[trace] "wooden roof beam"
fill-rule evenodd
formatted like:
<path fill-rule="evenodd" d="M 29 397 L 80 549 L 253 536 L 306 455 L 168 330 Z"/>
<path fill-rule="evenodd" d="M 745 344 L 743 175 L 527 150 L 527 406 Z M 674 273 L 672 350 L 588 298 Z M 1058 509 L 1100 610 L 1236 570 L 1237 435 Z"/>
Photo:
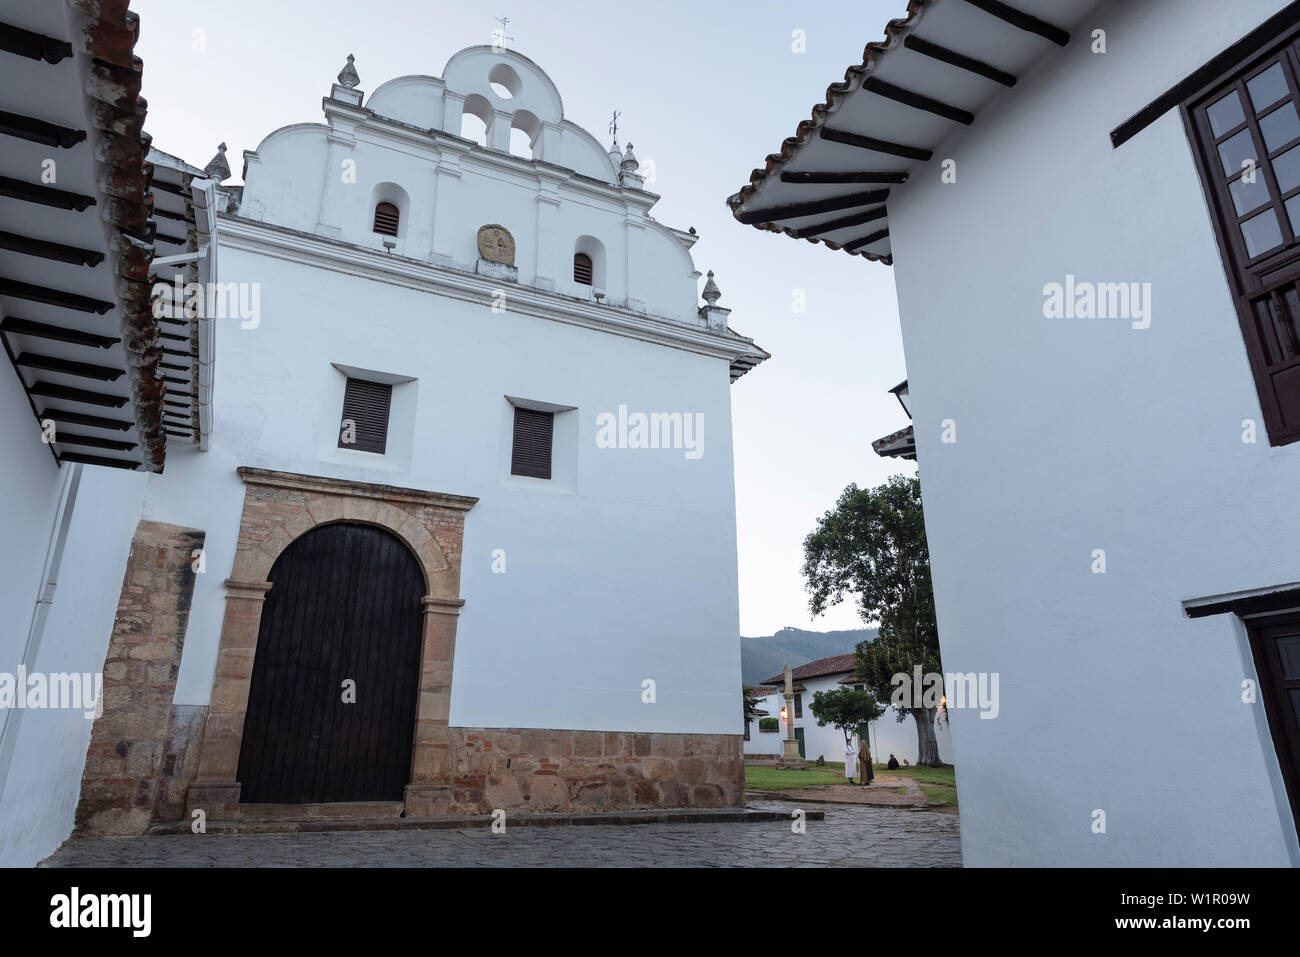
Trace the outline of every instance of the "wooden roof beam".
<path fill-rule="evenodd" d="M 67 410 L 50 408 L 40 413 L 39 418 L 44 419 L 52 419 L 58 422 L 64 422 L 112 430 L 129 431 L 135 423 L 125 420 L 115 419 Z"/>
<path fill-rule="evenodd" d="M 866 211 L 837 219 L 822 222 L 798 229 L 792 230 L 791 234 L 796 238 L 806 238 L 862 224 L 884 218 L 887 213 L 885 205 Z"/>
<path fill-rule="evenodd" d="M 914 160 L 927 161 L 934 155 L 931 150 L 894 143 L 842 130 L 823 127 L 818 131 L 821 138 L 834 142 Z"/>
<path fill-rule="evenodd" d="M 83 378 L 109 382 L 116 380 L 125 374 L 125 369 L 24 352 L 14 360 L 16 365 Z"/>
<path fill-rule="evenodd" d="M 985 62 L 965 55 L 926 40 L 910 33 L 904 40 L 904 47 L 917 53 L 997 82 L 1008 87 L 1013 87 L 1017 81 L 1016 77 Z"/>
<path fill-rule="evenodd" d="M 0 277 L 0 294 L 12 296 L 16 298 L 87 312 L 93 312 L 101 315 L 108 312 L 114 308 L 114 304 L 109 302 L 6 278 Z"/>
<path fill-rule="evenodd" d="M 889 236 L 889 231 L 887 228 L 869 234 L 847 243 L 842 244 L 842 248 L 850 252 L 853 252 Z"/>
<path fill-rule="evenodd" d="M 55 242 L 40 240 L 6 231 L 0 230 L 0 249 L 5 249 L 23 254 L 80 266 L 94 267 L 100 264 L 106 256 L 103 252 L 84 249 Z"/>
<path fill-rule="evenodd" d="M 869 171 L 847 172 L 796 172 L 783 170 L 780 175 L 780 182 L 800 184 L 864 184 L 877 183 L 900 184 L 906 183 L 909 175 L 906 171 Z"/>
<path fill-rule="evenodd" d="M 911 108 L 931 113 L 965 125 L 972 125 L 975 116 L 970 112 L 898 86 L 875 77 L 867 77 L 863 82 L 861 89 L 889 99 Z"/>
<path fill-rule="evenodd" d="M 13 335 L 23 335 L 75 344 L 100 348 L 110 348 L 119 342 L 118 338 L 82 332 L 57 326 L 9 316 L 0 323 L 0 333 L 7 333 Z"/>
<path fill-rule="evenodd" d="M 888 196 L 888 189 L 853 193 L 821 200 L 787 204 L 743 212 L 737 217 L 740 222 L 746 224 L 763 223 L 852 208 L 883 202 Z"/>
<path fill-rule="evenodd" d="M 85 130 L 78 130 L 19 114 L 0 110 L 0 134 L 16 137 L 48 146 L 69 149 L 88 138 Z"/>
<path fill-rule="evenodd" d="M 34 184 L 0 175 L 0 196 L 68 210 L 83 211 L 97 202 L 93 196 L 75 193 L 40 184 Z"/>
<path fill-rule="evenodd" d="M 43 60 L 50 64 L 56 64 L 73 55 L 72 43 L 0 22 L 0 50 L 35 60 Z"/>
<path fill-rule="evenodd" d="M 1061 46 L 1068 45 L 1070 33 L 1036 17 L 1018 10 L 999 0 L 965 0 L 971 5 L 1023 31 L 1033 33 Z"/>

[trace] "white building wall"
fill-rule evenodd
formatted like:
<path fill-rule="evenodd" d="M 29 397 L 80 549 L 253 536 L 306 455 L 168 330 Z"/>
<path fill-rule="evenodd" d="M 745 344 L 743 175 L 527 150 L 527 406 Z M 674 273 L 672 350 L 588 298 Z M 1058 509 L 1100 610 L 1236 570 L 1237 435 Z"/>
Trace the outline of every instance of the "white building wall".
<path fill-rule="evenodd" d="M 735 733 L 735 689 L 740 685 L 728 362 L 536 317 L 492 312 L 490 300 L 464 301 L 233 248 L 221 248 L 222 278 L 260 281 L 262 321 L 254 330 L 226 320 L 217 331 L 215 427 L 211 452 L 171 455 L 165 480 L 152 482 L 145 514 L 150 519 L 206 529 L 208 573 L 197 585 L 176 698 L 178 704 L 205 704 L 209 695 L 224 604 L 224 582 L 233 558 L 244 492 L 235 467 L 246 465 L 479 496 L 466 522 L 461 594 L 467 599 L 458 628 L 451 716 L 452 725 Z M 415 379 L 396 388 L 388 454 L 381 456 L 336 448 L 345 377 L 332 362 Z M 622 404 L 631 410 L 703 413 L 703 455 L 689 460 L 682 449 L 599 449 L 595 417 Z M 554 481 L 510 476 L 511 406 L 506 395 L 577 408 L 558 417 Z M 642 682 L 655 681 L 656 703 L 642 703 Z M 506 552 L 507 573 L 491 572 L 496 549 Z"/>
<path fill-rule="evenodd" d="M 6 609 L 4 626 L 0 628 L 0 670 L 14 673 L 22 657 L 41 580 L 41 566 L 58 502 L 62 474 L 48 446 L 41 441 L 41 429 L 32 412 L 30 403 L 11 365 L 0 370 L 0 437 L 5 453 L 0 459 L 0 487 L 4 488 L 3 539 L 0 543 L 0 607 Z"/>
<path fill-rule="evenodd" d="M 948 670 L 1000 672 L 1001 709 L 994 721 L 954 709 L 951 735 L 961 754 L 962 856 L 969 865 L 1283 865 L 1300 863 L 1296 837 L 1261 706 L 1242 704 L 1242 681 L 1255 675 L 1242 626 L 1229 616 L 1187 620 L 1183 599 L 1294 581 L 1300 446 L 1271 449 L 1198 177 L 1179 115 L 1172 110 L 1116 151 L 1107 137 L 1112 128 L 1285 4 L 1281 1 L 1153 0 L 1143 4 L 1110 3 L 1074 31 L 1074 39 L 935 152 L 958 162 L 958 183 L 945 185 L 922 170 L 890 202 L 896 280 L 913 405 L 944 664 Z M 1152 283 L 1152 326 L 1138 331 L 1122 320 L 1050 320 L 1043 317 L 1043 286 L 1071 275 L 1094 281 Z M 1094 25 L 1108 30 L 1109 52 L 1091 54 L 1087 37 Z M 1261 424 L 1258 444 L 1243 444 L 1241 422 L 1248 417 Z M 940 442 L 943 420 L 956 420 L 957 442 Z M 1093 549 L 1105 549 L 1107 572 L 1092 574 Z M 1106 833 L 1093 833 L 1094 811 L 1106 812 Z"/>
<path fill-rule="evenodd" d="M 729 362 L 741 352 L 702 331 L 690 242 L 645 216 L 656 196 L 615 186 L 613 165 L 592 137 L 563 119 L 557 93 L 542 145 L 551 164 L 568 160 L 581 175 L 452 143 L 435 148 L 425 134 L 338 113 L 334 130 L 308 123 L 275 132 L 249 160 L 242 215 L 286 229 L 233 240 L 228 219 L 219 232 L 218 281 L 257 286 L 258 321 L 216 318 L 212 450 L 172 442 L 162 477 L 86 468 L 38 668 L 97 672 L 103 666 L 133 532 L 141 518 L 205 530 L 205 569 L 196 582 L 174 703 L 201 706 L 209 701 L 244 497 L 236 467 L 251 466 L 480 497 L 466 518 L 451 725 L 736 734 L 736 690 L 740 684 Z M 18 669 L 58 500 L 60 473 L 42 444 L 15 377 L 0 376 L 0 432 L 5 438 L 6 537 L 0 545 L 0 602 L 17 613 L 0 633 L 0 671 Z M 72 827 L 91 724 L 80 712 L 28 712 L 0 805 L 0 864 L 31 864 L 54 849 Z M 381 456 L 336 447 L 346 376 L 334 364 L 407 378 L 394 388 L 387 452 Z M 597 448 L 596 417 L 620 409 L 702 416 L 702 450 Z M 552 481 L 510 476 L 512 405 L 506 396 L 570 408 L 557 414 Z M 592 289 L 572 282 L 572 252 L 593 237 L 602 247 L 610 321 L 654 324 L 626 336 L 584 326 L 566 295 L 593 309 Z M 493 222 L 508 227 L 515 238 L 519 283 L 432 282 L 432 269 L 475 272 L 477 228 Z M 374 202 L 392 197 L 402 204 L 402 228 L 392 254 L 370 230 Z M 313 237 L 348 243 L 408 264 L 398 271 L 380 269 L 352 249 L 325 257 Z M 548 318 L 511 307 L 512 297 L 529 286 L 550 293 Z M 483 51 L 456 62 L 459 87 L 482 80 Z M 427 84 L 414 82 L 402 110 L 429 104 Z M 345 158 L 359 158 L 357 182 L 343 183 L 337 174 Z M 504 312 L 491 309 L 496 290 L 505 292 Z M 507 571 L 492 572 L 500 553 Z"/>
<path fill-rule="evenodd" d="M 99 674 L 103 669 L 128 556 L 131 537 L 139 518 L 146 475 L 85 465 L 73 509 L 52 602 L 31 671 L 47 675 L 60 673 Z M 30 866 L 55 850 L 72 829 L 93 718 L 81 709 L 47 709 L 10 712 L 8 734 L 13 734 L 13 753 L 0 797 L 0 866 Z M 39 578 L 48 542 L 49 528 L 27 559 Z M 2 670 L 16 672 L 18 658 L 6 658 Z M 17 609 L 28 609 L 35 592 L 25 603 L 14 604 Z M 52 478 L 57 493 L 62 475 Z"/>

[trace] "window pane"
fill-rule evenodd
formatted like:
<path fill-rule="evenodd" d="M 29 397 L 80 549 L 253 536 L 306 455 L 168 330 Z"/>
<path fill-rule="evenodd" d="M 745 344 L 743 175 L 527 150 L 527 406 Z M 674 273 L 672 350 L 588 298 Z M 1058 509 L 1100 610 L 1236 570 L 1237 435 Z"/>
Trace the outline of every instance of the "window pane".
<path fill-rule="evenodd" d="M 1263 205 L 1270 200 L 1269 192 L 1263 175 L 1257 171 L 1253 177 L 1253 182 L 1248 181 L 1246 173 L 1228 185 L 1237 214 L 1242 215 Z"/>
<path fill-rule="evenodd" d="M 1282 665 L 1282 672 L 1284 679 L 1292 680 L 1300 677 L 1300 636 L 1291 635 L 1277 639 L 1277 648 Z"/>
<path fill-rule="evenodd" d="M 1244 168 L 1243 164 L 1247 161 L 1258 163 L 1257 153 L 1249 130 L 1243 130 L 1219 145 L 1218 149 L 1225 173 L 1232 175 L 1238 173 Z"/>
<path fill-rule="evenodd" d="M 1241 228 L 1248 255 L 1253 258 L 1283 242 L 1275 211 L 1271 208 L 1241 224 Z"/>
<path fill-rule="evenodd" d="M 1290 95 L 1281 65 L 1276 64 L 1249 81 L 1247 85 L 1254 108 L 1257 113 L 1284 97 Z"/>
<path fill-rule="evenodd" d="M 1273 169 L 1278 180 L 1280 189 L 1285 193 L 1300 185 L 1300 147 L 1296 147 L 1277 157 L 1273 162 Z"/>
<path fill-rule="evenodd" d="M 1298 117 L 1294 103 L 1288 102 L 1261 119 L 1260 125 L 1266 147 L 1270 152 L 1300 137 L 1300 117 Z"/>
<path fill-rule="evenodd" d="M 1300 236 L 1300 194 L 1288 200 L 1285 204 L 1289 219 L 1291 223 L 1293 233 Z"/>
<path fill-rule="evenodd" d="M 1208 107 L 1207 113 L 1212 131 L 1216 138 L 1231 129 L 1241 124 L 1245 119 L 1238 94 L 1235 90 Z"/>

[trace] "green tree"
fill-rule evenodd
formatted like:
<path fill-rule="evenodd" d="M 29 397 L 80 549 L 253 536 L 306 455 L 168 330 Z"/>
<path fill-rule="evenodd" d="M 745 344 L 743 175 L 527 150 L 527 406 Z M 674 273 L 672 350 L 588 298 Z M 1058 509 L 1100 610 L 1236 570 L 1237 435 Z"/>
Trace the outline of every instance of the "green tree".
<path fill-rule="evenodd" d="M 870 692 L 854 690 L 849 687 L 815 693 L 809 707 L 819 726 L 830 725 L 842 731 L 847 747 L 858 728 L 881 716 L 885 710 Z"/>
<path fill-rule="evenodd" d="M 743 686 L 742 691 L 744 718 L 746 724 L 752 721 L 759 716 L 761 698 L 754 696 L 754 688 L 751 686 Z"/>
<path fill-rule="evenodd" d="M 929 560 L 919 479 L 896 475 L 880 486 L 866 490 L 850 484 L 805 540 L 803 571 L 814 617 L 851 596 L 856 596 L 859 615 L 867 622 L 879 622 L 877 636 L 856 646 L 856 674 L 880 701 L 892 701 L 896 675 L 907 675 L 909 683 L 918 664 L 924 674 L 942 673 Z M 915 723 L 918 737 L 919 766 L 940 766 L 933 726 L 938 708 L 909 697 L 897 711 L 900 722 L 910 713 Z"/>

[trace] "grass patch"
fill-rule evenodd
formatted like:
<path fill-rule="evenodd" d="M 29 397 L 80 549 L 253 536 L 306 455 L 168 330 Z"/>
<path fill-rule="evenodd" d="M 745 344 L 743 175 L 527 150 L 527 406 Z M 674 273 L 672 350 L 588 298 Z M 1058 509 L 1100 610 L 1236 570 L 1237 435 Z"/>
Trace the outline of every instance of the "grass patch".
<path fill-rule="evenodd" d="M 815 789 L 846 783 L 842 762 L 828 762 L 822 766 L 812 765 L 806 770 L 781 770 L 771 766 L 745 765 L 745 785 L 747 790 L 760 791 L 781 791 L 795 789 Z M 896 775 L 909 778 L 917 782 L 927 799 L 956 806 L 955 769 L 950 765 L 937 768 L 917 767 L 902 767 L 890 772 L 884 764 L 873 764 L 875 773 Z M 896 787 L 882 788 L 900 794 L 907 789 Z"/>
<path fill-rule="evenodd" d="M 935 802 L 950 806 L 958 806 L 956 788 L 943 785 L 918 784 L 919 788 L 928 801 Z"/>
<path fill-rule="evenodd" d="M 875 773 L 897 774 L 908 777 L 922 784 L 946 785 L 955 788 L 955 769 L 951 764 L 936 768 L 911 766 L 889 771 L 884 764 L 874 764 Z"/>
<path fill-rule="evenodd" d="M 806 770 L 783 770 L 768 766 L 745 765 L 745 785 L 747 790 L 766 791 L 778 791 L 791 789 L 822 788 L 832 785 L 845 782 L 842 763 L 832 765 L 828 764 L 821 767 L 811 766 Z"/>

